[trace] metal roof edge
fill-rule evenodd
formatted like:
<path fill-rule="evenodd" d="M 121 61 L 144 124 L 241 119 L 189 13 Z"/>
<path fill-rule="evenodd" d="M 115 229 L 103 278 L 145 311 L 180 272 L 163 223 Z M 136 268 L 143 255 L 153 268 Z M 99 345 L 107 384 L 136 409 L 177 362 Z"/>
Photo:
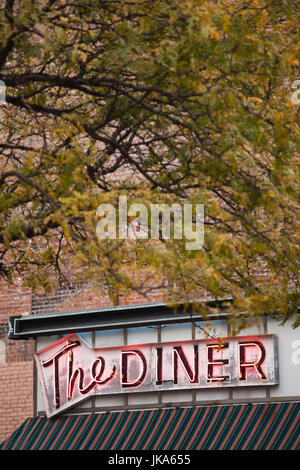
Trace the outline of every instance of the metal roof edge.
<path fill-rule="evenodd" d="M 186 321 L 200 321 L 204 319 L 203 313 L 197 311 L 193 311 L 193 305 L 198 304 L 204 304 L 220 309 L 220 313 L 216 314 L 209 314 L 215 318 L 226 317 L 225 304 L 234 300 L 229 296 L 224 298 L 202 298 L 194 301 L 189 304 L 177 304 L 173 307 L 164 303 L 147 303 L 110 307 L 105 307 L 101 309 L 80 310 L 74 311 L 32 315 L 26 316 L 13 316 L 9 317 L 8 339 L 31 339 L 42 335 L 46 336 L 71 332 L 79 332 L 142 326 L 152 326 L 170 323 L 176 323 Z"/>

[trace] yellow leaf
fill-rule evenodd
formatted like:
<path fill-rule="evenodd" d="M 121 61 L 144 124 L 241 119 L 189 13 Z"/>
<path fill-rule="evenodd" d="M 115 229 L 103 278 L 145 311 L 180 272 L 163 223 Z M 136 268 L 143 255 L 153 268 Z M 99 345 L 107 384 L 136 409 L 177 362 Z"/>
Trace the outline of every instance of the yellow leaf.
<path fill-rule="evenodd" d="M 260 98 L 256 97 L 250 97 L 249 96 L 248 101 L 259 103 L 262 103 L 262 100 Z"/>

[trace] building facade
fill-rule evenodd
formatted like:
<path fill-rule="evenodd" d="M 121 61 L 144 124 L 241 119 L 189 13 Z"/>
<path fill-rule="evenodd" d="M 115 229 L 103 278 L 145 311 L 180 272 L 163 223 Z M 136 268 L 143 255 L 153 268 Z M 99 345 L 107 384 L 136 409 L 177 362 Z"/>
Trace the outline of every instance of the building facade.
<path fill-rule="evenodd" d="M 136 304 L 78 309 L 9 318 L 9 342 L 34 342 L 35 348 L 33 411 L 2 443 L 2 449 L 22 449 L 83 450 L 98 449 L 119 450 L 162 449 L 166 450 L 239 449 L 300 449 L 300 329 L 293 329 L 290 321 L 282 325 L 267 316 L 242 331 L 238 337 L 232 337 L 226 309 L 221 302 L 215 302 L 215 314 L 204 320 L 199 313 L 184 308 L 174 311 L 161 302 L 141 303 L 138 298 Z"/>

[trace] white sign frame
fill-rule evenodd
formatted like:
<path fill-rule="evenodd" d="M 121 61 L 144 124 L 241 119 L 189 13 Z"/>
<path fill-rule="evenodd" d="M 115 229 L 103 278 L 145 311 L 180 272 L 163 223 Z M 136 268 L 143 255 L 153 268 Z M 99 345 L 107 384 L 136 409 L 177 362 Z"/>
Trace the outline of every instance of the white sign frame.
<path fill-rule="evenodd" d="M 92 396 L 144 392 L 153 392 L 188 389 L 241 387 L 250 386 L 271 386 L 279 383 L 278 372 L 278 355 L 277 336 L 271 334 L 222 338 L 221 342 L 216 339 L 152 343 L 102 348 L 92 348 L 79 335 L 71 334 L 36 352 L 35 358 L 46 407 L 47 416 L 51 417 L 61 413 Z"/>

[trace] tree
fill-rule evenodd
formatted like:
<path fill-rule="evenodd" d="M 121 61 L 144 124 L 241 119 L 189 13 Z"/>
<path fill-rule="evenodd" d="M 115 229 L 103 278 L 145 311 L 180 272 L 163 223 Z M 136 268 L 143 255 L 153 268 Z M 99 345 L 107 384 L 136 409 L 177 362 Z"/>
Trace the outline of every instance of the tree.
<path fill-rule="evenodd" d="M 0 232 L 2 276 L 10 280 L 19 272 L 26 285 L 50 287 L 50 271 L 59 281 L 68 276 L 69 263 L 79 265 L 82 277 L 100 279 L 112 297 L 132 289 L 148 294 L 141 282 L 167 285 L 167 298 L 173 302 L 194 300 L 203 292 L 214 297 L 233 296 L 232 316 L 242 311 L 251 317 L 265 313 L 286 318 L 295 315 L 299 296 L 299 249 L 297 227 L 299 208 L 299 106 L 291 101 L 292 87 L 299 69 L 299 10 L 296 0 L 170 0 L 105 1 L 85 0 L 7 0 L 1 2 L 0 79 L 6 84 L 6 105 L 1 106 L 1 159 Z M 161 234 L 160 240 L 99 239 L 96 233 L 98 205 L 105 203 L 116 204 L 122 194 L 131 202 L 151 204 L 194 204 L 205 204 L 205 241 L 202 249 L 187 251 L 184 239 L 166 238 Z M 144 273 L 137 283 L 132 275 L 137 269 Z"/>

